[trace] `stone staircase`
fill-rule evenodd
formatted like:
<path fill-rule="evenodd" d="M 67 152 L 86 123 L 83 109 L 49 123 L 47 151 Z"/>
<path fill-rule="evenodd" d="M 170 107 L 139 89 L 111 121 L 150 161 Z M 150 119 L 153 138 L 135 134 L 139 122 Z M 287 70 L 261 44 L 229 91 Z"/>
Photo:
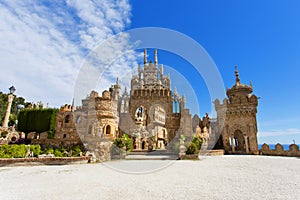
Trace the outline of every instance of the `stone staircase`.
<path fill-rule="evenodd" d="M 178 158 L 178 154 L 175 154 L 173 151 L 169 150 L 162 150 L 144 151 L 139 151 L 135 150 L 127 154 L 125 158 L 127 160 L 177 160 Z"/>

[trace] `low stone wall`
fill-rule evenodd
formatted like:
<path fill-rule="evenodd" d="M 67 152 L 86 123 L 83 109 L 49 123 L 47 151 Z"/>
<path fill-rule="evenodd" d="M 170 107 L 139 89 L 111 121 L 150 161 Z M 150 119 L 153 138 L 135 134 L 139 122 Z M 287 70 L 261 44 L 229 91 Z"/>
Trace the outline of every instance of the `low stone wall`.
<path fill-rule="evenodd" d="M 186 159 L 187 160 L 191 160 L 189 159 L 194 160 L 199 160 L 199 158 L 198 154 L 185 154 L 187 155 L 182 155 L 180 156 L 180 160 L 185 160 Z"/>
<path fill-rule="evenodd" d="M 268 145 L 264 143 L 262 146 L 262 148 L 260 150 L 260 155 L 280 156 L 287 156 L 296 157 L 300 157 L 300 153 L 298 145 L 294 144 L 292 144 L 289 146 L 289 150 L 284 150 L 283 146 L 280 144 L 279 143 L 275 145 L 275 149 L 270 149 L 269 145 Z"/>
<path fill-rule="evenodd" d="M 69 139 L 31 139 L 31 144 L 37 144 L 46 146 L 59 147 L 66 147 L 68 146 L 81 144 L 81 140 Z"/>
<path fill-rule="evenodd" d="M 83 156 L 81 157 L 65 157 L 39 158 L 1 158 L 0 161 L 0 166 L 15 166 L 34 165 L 61 165 L 72 164 L 89 163 L 87 162 L 91 159 L 90 158 L 89 156 Z"/>
<path fill-rule="evenodd" d="M 199 154 L 203 156 L 223 156 L 225 153 L 226 152 L 222 149 L 217 149 L 219 150 L 214 150 L 200 151 Z"/>
<path fill-rule="evenodd" d="M 198 154 L 190 154 L 182 155 L 181 154 L 180 159 L 199 159 L 199 156 L 223 156 L 225 152 L 223 149 L 218 149 L 220 150 L 213 150 L 199 151 Z"/>

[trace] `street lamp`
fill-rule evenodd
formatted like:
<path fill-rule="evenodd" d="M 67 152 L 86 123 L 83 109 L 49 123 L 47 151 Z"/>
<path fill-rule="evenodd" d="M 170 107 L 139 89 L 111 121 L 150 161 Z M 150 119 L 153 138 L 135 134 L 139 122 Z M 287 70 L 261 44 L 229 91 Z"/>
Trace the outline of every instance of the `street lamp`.
<path fill-rule="evenodd" d="M 11 107 L 14 96 L 13 94 L 16 90 L 14 86 L 11 86 L 9 89 L 10 92 L 8 96 L 8 104 L 5 117 L 3 122 L 3 126 L 1 127 L 5 128 L 8 128 L 8 124 L 11 108 Z"/>
<path fill-rule="evenodd" d="M 16 90 L 14 86 L 12 86 L 9 88 L 10 94 L 13 94 Z"/>

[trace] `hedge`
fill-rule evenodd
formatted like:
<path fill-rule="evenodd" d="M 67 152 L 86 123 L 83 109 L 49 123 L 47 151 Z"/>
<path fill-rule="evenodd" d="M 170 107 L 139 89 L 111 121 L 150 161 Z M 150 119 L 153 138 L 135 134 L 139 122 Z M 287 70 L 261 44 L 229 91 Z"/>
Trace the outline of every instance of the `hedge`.
<path fill-rule="evenodd" d="M 55 129 L 56 118 L 56 114 L 58 111 L 58 109 L 46 108 L 48 109 L 25 109 L 20 111 L 18 117 L 18 130 L 26 133 L 33 132 L 41 133 L 42 132 L 48 131 L 53 133 Z"/>

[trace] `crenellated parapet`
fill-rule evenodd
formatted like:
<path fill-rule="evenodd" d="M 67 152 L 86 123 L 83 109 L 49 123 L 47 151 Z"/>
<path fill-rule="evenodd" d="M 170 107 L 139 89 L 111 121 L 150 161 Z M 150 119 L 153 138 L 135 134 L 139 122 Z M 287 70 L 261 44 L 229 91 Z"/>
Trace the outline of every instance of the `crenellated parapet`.
<path fill-rule="evenodd" d="M 69 112 L 73 111 L 74 107 L 73 105 L 65 104 L 65 105 L 60 107 L 60 112 L 65 112 L 69 111 Z"/>
<path fill-rule="evenodd" d="M 267 144 L 265 143 L 261 146 L 263 147 L 259 150 L 261 155 L 278 156 L 287 156 L 296 157 L 300 157 L 299 145 L 293 144 L 289 145 L 289 150 L 284 150 L 284 146 L 279 143 L 276 144 L 274 149 L 270 149 L 270 146 Z"/>

